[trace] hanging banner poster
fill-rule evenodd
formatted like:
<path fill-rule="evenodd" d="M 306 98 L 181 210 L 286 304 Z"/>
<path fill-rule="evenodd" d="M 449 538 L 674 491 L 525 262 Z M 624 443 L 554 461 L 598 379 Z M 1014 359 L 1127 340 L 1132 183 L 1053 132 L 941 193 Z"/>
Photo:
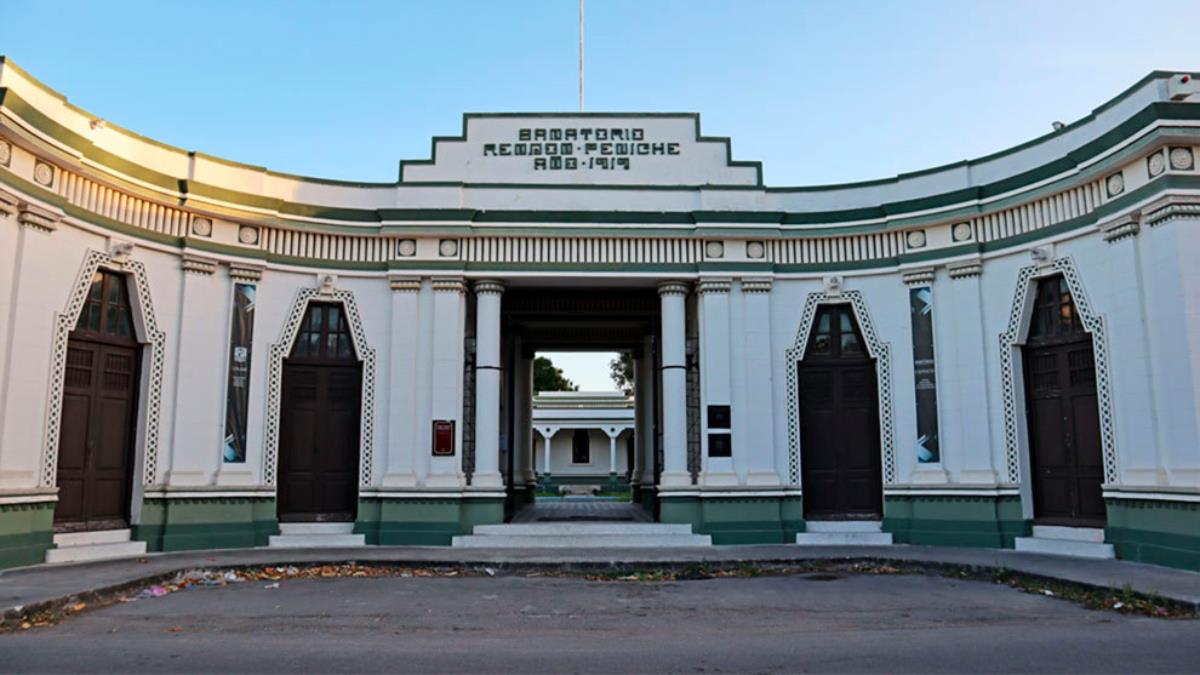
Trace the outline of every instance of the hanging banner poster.
<path fill-rule="evenodd" d="M 934 463 L 940 460 L 937 408 L 936 376 L 933 337 L 932 303 L 932 289 L 928 287 L 910 288 L 910 308 L 913 342 L 913 360 L 914 366 L 917 433 L 916 450 L 919 463 Z"/>
<path fill-rule="evenodd" d="M 241 463 L 246 461 L 246 449 L 251 348 L 252 344 L 256 287 L 251 284 L 235 284 L 232 316 L 231 341 L 229 364 L 223 460 L 228 463 Z"/>

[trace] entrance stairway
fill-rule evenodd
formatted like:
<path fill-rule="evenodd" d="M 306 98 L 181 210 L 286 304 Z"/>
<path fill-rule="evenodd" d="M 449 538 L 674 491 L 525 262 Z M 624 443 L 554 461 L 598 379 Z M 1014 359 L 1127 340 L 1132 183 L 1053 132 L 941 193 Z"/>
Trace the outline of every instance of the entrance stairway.
<path fill-rule="evenodd" d="M 467 548 L 575 548 L 688 547 L 712 545 L 711 536 L 694 534 L 690 524 L 654 523 L 645 511 L 635 504 L 589 499 L 570 499 L 558 502 L 541 502 L 527 507 L 515 515 L 511 523 L 475 526 L 472 534 L 453 537 L 452 546 Z"/>
<path fill-rule="evenodd" d="M 1060 555 L 1104 559 L 1112 559 L 1116 557 L 1113 545 L 1104 543 L 1104 528 L 1065 527 L 1057 526 L 1042 526 L 1034 525 L 1031 537 L 1015 538 L 1015 550 Z"/>
<path fill-rule="evenodd" d="M 268 546 L 274 548 L 320 548 L 365 546 L 365 535 L 353 533 L 354 523 L 280 523 L 280 534 L 270 536 Z"/>
<path fill-rule="evenodd" d="M 880 521 L 806 521 L 806 532 L 797 533 L 795 543 L 802 545 L 838 546 L 855 545 L 863 545 L 876 546 L 893 544 L 893 537 L 891 533 L 882 532 L 882 525 Z"/>
<path fill-rule="evenodd" d="M 708 546 L 712 544 L 710 535 L 694 535 L 689 524 L 673 524 L 622 522 L 534 522 L 476 526 L 471 535 L 454 536 L 451 546 L 467 548 L 618 548 L 641 547 L 681 547 Z"/>
<path fill-rule="evenodd" d="M 131 529 L 126 529 L 54 534 L 53 541 L 56 547 L 46 551 L 45 563 L 79 562 L 136 556 L 145 554 L 147 549 L 145 541 L 131 541 Z"/>

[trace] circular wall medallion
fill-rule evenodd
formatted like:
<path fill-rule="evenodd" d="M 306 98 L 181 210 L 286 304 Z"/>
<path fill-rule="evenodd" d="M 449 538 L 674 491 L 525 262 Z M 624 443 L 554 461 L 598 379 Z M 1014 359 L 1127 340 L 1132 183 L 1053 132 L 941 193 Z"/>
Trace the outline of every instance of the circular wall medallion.
<path fill-rule="evenodd" d="M 1161 152 L 1158 152 L 1147 158 L 1147 167 L 1149 176 L 1154 177 L 1159 175 L 1166 169 L 1166 160 Z"/>
<path fill-rule="evenodd" d="M 926 233 L 922 230 L 914 230 L 907 233 L 906 238 L 906 242 L 909 248 L 923 248 L 926 244 Z"/>
<path fill-rule="evenodd" d="M 54 172 L 52 167 L 44 162 L 36 162 L 33 176 L 36 183 L 46 186 L 50 186 L 53 182 L 54 176 Z"/>
<path fill-rule="evenodd" d="M 1173 169 L 1182 170 L 1189 170 L 1193 168 L 1194 159 L 1193 154 L 1190 148 L 1177 147 L 1170 150 L 1170 164 Z"/>
<path fill-rule="evenodd" d="M 199 236 L 207 237 L 211 236 L 212 230 L 212 222 L 209 218 L 195 217 L 192 222 L 192 234 Z"/>
<path fill-rule="evenodd" d="M 973 233 L 969 223 L 958 223 L 953 226 L 952 231 L 952 237 L 955 242 L 971 240 Z"/>
<path fill-rule="evenodd" d="M 6 143 L 0 142 L 0 164 L 7 165 L 11 158 L 11 146 Z"/>
<path fill-rule="evenodd" d="M 440 241 L 439 248 L 439 253 L 441 257 L 451 257 L 457 255 L 458 251 L 458 242 L 455 240 L 446 239 Z"/>
<path fill-rule="evenodd" d="M 399 256 L 404 257 L 410 257 L 415 255 L 416 251 L 416 245 L 415 240 L 409 239 L 405 239 L 398 242 L 397 251 Z"/>
<path fill-rule="evenodd" d="M 238 240 L 243 244 L 251 245 L 256 243 L 257 245 L 259 236 L 258 229 L 254 227 L 244 225 L 239 228 Z"/>
<path fill-rule="evenodd" d="M 705 244 L 705 256 L 711 258 L 719 258 L 723 256 L 724 250 L 724 246 L 722 242 L 718 241 L 710 241 Z"/>
<path fill-rule="evenodd" d="M 746 243 L 746 254 L 748 258 L 755 259 L 762 259 L 765 255 L 765 246 L 763 242 L 759 241 L 752 241 Z"/>
<path fill-rule="evenodd" d="M 1114 196 L 1124 191 L 1124 184 L 1123 175 L 1119 173 L 1109 176 L 1106 180 L 1106 185 L 1109 197 Z"/>

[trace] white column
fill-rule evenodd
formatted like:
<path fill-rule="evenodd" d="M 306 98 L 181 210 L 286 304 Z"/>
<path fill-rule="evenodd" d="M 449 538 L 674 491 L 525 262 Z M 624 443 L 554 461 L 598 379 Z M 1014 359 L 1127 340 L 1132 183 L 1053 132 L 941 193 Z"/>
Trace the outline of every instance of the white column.
<path fill-rule="evenodd" d="M 221 415 L 225 377 L 225 352 L 228 348 L 229 287 L 214 276 L 217 261 L 184 254 L 182 261 L 183 274 L 177 327 L 175 331 L 175 357 L 173 423 L 170 469 L 166 484 L 173 486 L 204 486 L 213 481 L 221 456 Z"/>
<path fill-rule="evenodd" d="M 1109 244 L 1106 276 L 1111 282 L 1106 289 L 1102 286 L 1098 288 L 1106 297 L 1106 325 L 1108 337 L 1110 380 L 1120 385 L 1112 388 L 1116 443 L 1120 450 L 1118 483 L 1125 485 L 1154 486 L 1167 483 L 1166 469 L 1161 457 L 1158 431 L 1155 425 L 1157 407 L 1151 377 L 1152 368 L 1148 332 L 1153 325 L 1146 318 L 1145 276 L 1139 263 L 1140 225 L 1138 214 L 1130 214 L 1098 226 Z"/>
<path fill-rule="evenodd" d="M 745 335 L 746 409 L 740 417 L 748 422 L 735 438 L 734 455 L 739 467 L 744 464 L 747 486 L 779 486 L 782 482 L 776 470 L 775 446 L 773 441 L 774 415 L 772 395 L 774 391 L 770 331 L 770 296 L 773 281 L 768 278 L 757 279 L 743 279 L 741 283 L 745 310 L 745 324 L 743 328 Z"/>
<path fill-rule="evenodd" d="M 959 427 L 963 433 L 958 451 L 962 453 L 959 482 L 970 484 L 995 484 L 998 478 L 992 453 L 988 373 L 988 365 L 985 355 L 991 342 L 984 331 L 983 302 L 980 281 L 981 265 L 976 263 L 950 267 L 952 299 L 950 306 L 954 314 L 956 353 L 955 373 L 960 401 L 972 403 L 953 406 L 959 416 Z M 943 462 L 947 451 L 956 452 L 954 448 L 943 448 Z"/>
<path fill-rule="evenodd" d="M 500 396 L 500 309 L 503 286 L 499 281 L 484 280 L 475 282 L 476 304 L 475 454 L 475 466 L 473 485 L 480 487 L 501 487 L 503 483 L 499 470 Z"/>
<path fill-rule="evenodd" d="M 13 261 L 11 289 L 5 313 L 0 316 L 0 331 L 5 334 L 6 351 L 1 354 L 4 376 L 0 384 L 0 489 L 28 489 L 39 485 L 48 389 L 50 359 L 45 356 L 52 349 L 55 316 L 66 303 L 70 292 L 69 280 L 66 284 L 51 283 L 45 277 L 47 264 L 61 256 L 61 241 L 51 236 L 62 214 L 27 205 L 18 206 L 7 195 L 0 202 L 0 223 L 17 231 L 13 237 L 11 233 L 2 241 L 14 244 L 15 253 L 2 253 L 4 262 Z M 17 222 L 3 223 L 4 218 L 15 216 Z M 32 353 L 40 354 L 38 358 L 28 357 Z"/>
<path fill-rule="evenodd" d="M 728 278 L 707 278 L 700 280 L 696 288 L 700 298 L 699 314 L 701 367 L 700 372 L 702 392 L 700 410 L 702 461 L 703 470 L 700 480 L 703 485 L 714 486 L 734 486 L 739 483 L 734 470 L 734 455 L 738 454 L 739 436 L 730 427 L 731 457 L 709 457 L 708 439 L 707 408 L 712 405 L 731 406 L 730 333 L 730 314 L 729 293 L 733 282 Z"/>
<path fill-rule="evenodd" d="M 610 468 L 609 472 L 611 476 L 616 474 L 616 446 L 617 438 L 621 430 L 618 428 L 606 428 L 604 432 L 608 435 L 610 442 Z"/>
<path fill-rule="evenodd" d="M 661 487 L 689 486 L 691 482 L 687 467 L 686 373 L 685 340 L 685 300 L 688 290 L 687 284 L 677 281 L 661 282 L 658 287 L 661 298 L 662 362 L 662 401 L 664 461 Z"/>
<path fill-rule="evenodd" d="M 414 468 L 415 453 L 413 427 L 416 421 L 417 367 L 419 332 L 419 296 L 421 281 L 419 277 L 391 277 L 391 318 L 387 386 L 389 391 L 386 459 L 383 486 L 391 488 L 416 487 L 417 477 Z"/>
<path fill-rule="evenodd" d="M 539 434 L 543 440 L 543 474 L 548 476 L 551 472 L 551 459 L 552 439 L 557 429 L 539 429 Z"/>
<path fill-rule="evenodd" d="M 455 422 L 455 455 L 451 457 L 429 457 L 429 470 L 425 482 L 427 487 L 458 488 L 464 484 L 461 468 L 462 440 L 464 317 L 464 302 L 465 284 L 459 278 L 433 278 L 432 283 L 433 293 L 432 330 L 430 388 L 430 417 L 424 421 L 427 455 L 431 454 L 432 420 L 449 420 Z"/>

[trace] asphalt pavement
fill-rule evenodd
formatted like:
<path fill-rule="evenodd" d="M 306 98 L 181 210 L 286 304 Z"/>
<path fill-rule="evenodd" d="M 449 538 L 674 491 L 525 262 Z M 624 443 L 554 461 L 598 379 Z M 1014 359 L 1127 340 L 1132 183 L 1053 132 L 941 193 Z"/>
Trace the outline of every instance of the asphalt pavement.
<path fill-rule="evenodd" d="M 678 581 L 598 581 L 577 577 L 546 577 L 533 573 L 495 576 L 286 579 L 276 584 L 257 581 L 184 591 L 122 603 L 75 616 L 60 624 L 0 635 L 0 670 L 7 672 L 580 672 L 1195 672 L 1200 670 L 1200 621 L 1154 618 L 1101 611 L 991 583 L 934 576 L 829 573 Z"/>

